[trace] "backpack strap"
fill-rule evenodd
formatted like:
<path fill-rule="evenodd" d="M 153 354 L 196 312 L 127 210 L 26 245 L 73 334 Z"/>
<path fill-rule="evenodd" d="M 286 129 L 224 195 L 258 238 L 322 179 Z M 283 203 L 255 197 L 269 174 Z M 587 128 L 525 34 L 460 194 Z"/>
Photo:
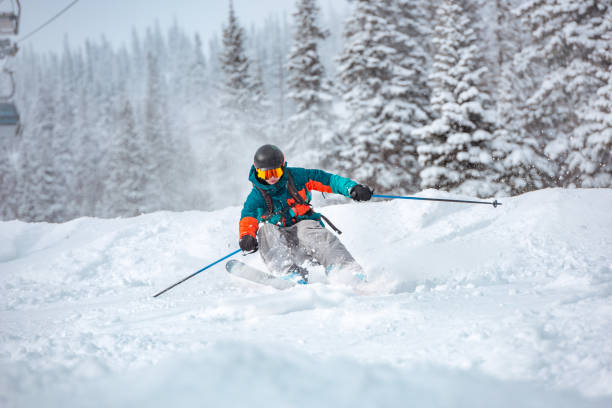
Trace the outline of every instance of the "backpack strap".
<path fill-rule="evenodd" d="M 293 178 L 291 174 L 287 168 L 287 172 L 288 180 L 287 187 L 290 194 L 294 199 L 297 204 L 305 205 L 310 206 L 310 205 L 298 192 Z M 310 211 L 311 213 L 312 211 L 312 207 Z"/>
<path fill-rule="evenodd" d="M 260 193 L 265 202 L 267 210 L 267 214 L 263 217 L 265 218 L 269 218 L 273 215 L 274 211 L 274 207 L 273 202 L 271 197 L 266 191 L 259 187 L 255 185 L 254 186 Z"/>

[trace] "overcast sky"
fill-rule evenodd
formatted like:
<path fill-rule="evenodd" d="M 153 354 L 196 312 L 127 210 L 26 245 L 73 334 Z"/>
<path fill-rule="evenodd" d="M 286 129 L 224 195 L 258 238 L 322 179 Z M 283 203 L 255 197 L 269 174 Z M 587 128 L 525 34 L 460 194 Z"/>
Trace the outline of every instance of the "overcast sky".
<path fill-rule="evenodd" d="M 229 0 L 80 0 L 73 7 L 51 24 L 22 43 L 22 48 L 31 46 L 37 51 L 61 51 L 64 35 L 68 36 L 71 46 L 81 46 L 87 38 L 98 40 L 103 33 L 111 43 L 118 46 L 122 43 L 130 44 L 132 26 L 140 33 L 148 26 L 152 26 L 157 19 L 163 27 L 168 27 L 175 20 L 190 34 L 199 32 L 205 41 L 214 34 L 220 35 L 222 26 L 227 20 Z M 295 0 L 232 0 L 240 22 L 245 28 L 262 23 L 265 17 L 272 14 L 281 15 L 286 12 L 289 18 L 295 7 Z M 71 0 L 22 0 L 22 14 L 20 32 L 18 38 L 22 38 L 73 1 Z M 325 12 L 332 5 L 337 10 L 341 10 L 347 5 L 346 0 L 320 0 L 320 5 Z M 10 4 L 10 0 L 0 0 L 3 7 Z"/>

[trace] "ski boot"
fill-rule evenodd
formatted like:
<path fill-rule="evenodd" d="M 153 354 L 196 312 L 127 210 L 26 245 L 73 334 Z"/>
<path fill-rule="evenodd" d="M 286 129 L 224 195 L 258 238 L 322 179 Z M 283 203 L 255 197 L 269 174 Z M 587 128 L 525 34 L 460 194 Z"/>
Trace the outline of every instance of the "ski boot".
<path fill-rule="evenodd" d="M 280 279 L 283 279 L 295 281 L 298 284 L 308 284 L 308 275 L 309 273 L 307 269 L 299 266 L 295 264 L 292 264 L 287 271 L 287 274 Z"/>

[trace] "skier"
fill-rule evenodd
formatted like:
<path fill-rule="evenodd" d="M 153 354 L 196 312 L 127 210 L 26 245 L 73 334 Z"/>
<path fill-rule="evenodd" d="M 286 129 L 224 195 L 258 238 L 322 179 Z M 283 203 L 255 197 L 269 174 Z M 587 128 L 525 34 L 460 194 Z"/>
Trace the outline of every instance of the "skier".
<path fill-rule="evenodd" d="M 368 201 L 374 192 L 369 187 L 348 179 L 316 169 L 307 169 L 287 166 L 284 155 L 280 149 L 273 145 L 267 144 L 260 147 L 254 155 L 254 165 L 250 168 L 249 181 L 254 185 L 244 204 L 239 225 L 239 246 L 245 252 L 252 253 L 261 248 L 260 254 L 268 269 L 277 275 L 301 276 L 300 284 L 308 282 L 308 264 L 313 261 L 325 267 L 327 273 L 340 270 L 349 272 L 355 276 L 365 276 L 361 267 L 335 235 L 324 227 L 322 218 L 335 229 L 334 225 L 319 213 L 314 212 L 310 204 L 312 191 L 341 194 L 356 201 Z"/>

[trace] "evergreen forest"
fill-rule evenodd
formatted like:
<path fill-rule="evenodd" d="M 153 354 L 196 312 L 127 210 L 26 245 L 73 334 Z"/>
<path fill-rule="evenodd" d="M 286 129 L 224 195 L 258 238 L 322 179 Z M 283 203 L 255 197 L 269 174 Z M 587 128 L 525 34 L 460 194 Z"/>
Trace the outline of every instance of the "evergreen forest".
<path fill-rule="evenodd" d="M 188 35 L 177 22 L 167 30 L 154 23 L 144 32 L 133 31 L 131 40 L 118 49 L 103 38 L 76 45 L 65 42 L 63 52 L 42 54 L 24 47 L 13 63 L 17 92 L 15 98 L 22 125 L 18 134 L 0 140 L 0 217 L 5 220 L 61 222 L 79 217 L 126 217 L 154 211 L 210 210 L 241 205 L 251 187 L 247 179 L 255 149 L 266 142 L 280 146 L 290 166 L 321 168 L 372 186 L 377 193 L 409 194 L 433 188 L 468 197 L 510 196 L 545 188 L 612 188 L 612 5 L 609 0 L 352 0 L 346 14 L 316 0 L 296 0 L 292 15 L 270 15 L 261 25 L 245 28 L 228 1 L 227 18 L 216 37 L 203 41 L 198 34 Z"/>

